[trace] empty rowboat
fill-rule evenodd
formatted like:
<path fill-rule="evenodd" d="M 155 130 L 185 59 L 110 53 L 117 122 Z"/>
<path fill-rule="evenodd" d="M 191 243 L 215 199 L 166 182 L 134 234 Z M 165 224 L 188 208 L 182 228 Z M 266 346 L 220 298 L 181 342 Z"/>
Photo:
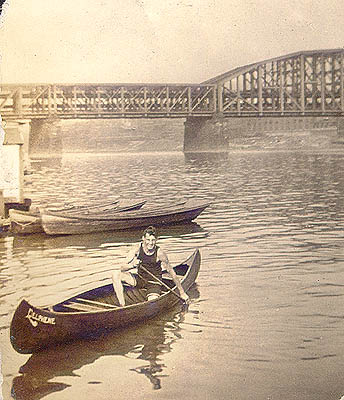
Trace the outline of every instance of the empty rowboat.
<path fill-rule="evenodd" d="M 209 205 L 208 203 L 202 203 L 191 200 L 167 207 L 163 207 L 152 209 L 144 208 L 129 213 L 117 212 L 111 216 L 80 216 L 76 215 L 72 216 L 62 215 L 46 212 L 42 213 L 42 223 L 45 233 L 52 235 L 60 235 L 81 234 L 95 232 L 123 230 L 146 227 L 150 225 L 160 226 L 192 221 L 202 213 Z"/>

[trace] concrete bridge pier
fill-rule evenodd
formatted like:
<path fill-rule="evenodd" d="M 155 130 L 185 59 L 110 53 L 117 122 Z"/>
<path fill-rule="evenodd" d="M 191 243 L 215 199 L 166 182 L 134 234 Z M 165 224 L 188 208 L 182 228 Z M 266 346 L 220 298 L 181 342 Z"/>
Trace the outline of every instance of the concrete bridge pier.
<path fill-rule="evenodd" d="M 337 122 L 337 130 L 338 136 L 342 139 L 344 139 L 344 117 L 338 117 Z"/>
<path fill-rule="evenodd" d="M 228 151 L 228 144 L 229 130 L 228 126 L 224 125 L 222 117 L 218 115 L 214 117 L 187 117 L 186 121 L 184 124 L 184 152 L 213 151 Z"/>
<path fill-rule="evenodd" d="M 50 119 L 44 118 L 46 119 L 32 119 L 30 125 L 29 154 L 32 155 L 62 155 L 62 137 L 61 120 L 56 118 Z"/>
<path fill-rule="evenodd" d="M 289 149 L 338 148 L 344 144 L 344 117 L 263 117 L 250 117 L 242 118 L 238 117 L 224 118 L 220 113 L 211 118 L 201 117 L 188 117 L 185 123 L 184 136 L 184 152 L 210 151 L 226 151 L 232 149 L 246 149 L 250 148 L 255 149 Z"/>
<path fill-rule="evenodd" d="M 28 210 L 31 204 L 31 200 L 24 197 L 24 179 L 25 171 L 29 169 L 30 163 L 28 153 L 30 127 L 29 120 L 17 119 L 19 120 L 5 120 L 3 126 L 5 134 L 3 142 L 0 146 L 0 232 L 5 231 L 9 229 L 9 210 L 12 209 Z"/>
<path fill-rule="evenodd" d="M 30 125 L 30 119 L 19 119 L 15 120 L 6 121 L 4 125 L 5 130 L 7 138 L 10 138 L 10 141 L 18 141 L 18 139 L 21 144 L 22 160 L 24 171 L 30 167 L 29 152 L 29 147 Z"/>

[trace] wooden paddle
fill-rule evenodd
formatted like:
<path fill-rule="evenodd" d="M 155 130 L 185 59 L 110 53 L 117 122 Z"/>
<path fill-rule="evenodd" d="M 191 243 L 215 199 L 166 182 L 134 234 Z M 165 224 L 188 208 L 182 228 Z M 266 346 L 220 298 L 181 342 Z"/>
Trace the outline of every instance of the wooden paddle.
<path fill-rule="evenodd" d="M 144 267 L 143 267 L 141 263 L 140 267 L 143 271 L 147 273 L 153 278 L 160 284 L 165 287 L 168 291 L 172 293 L 181 300 L 182 300 L 183 303 L 186 303 L 184 299 L 172 289 L 166 284 L 161 280 L 149 271 Z"/>

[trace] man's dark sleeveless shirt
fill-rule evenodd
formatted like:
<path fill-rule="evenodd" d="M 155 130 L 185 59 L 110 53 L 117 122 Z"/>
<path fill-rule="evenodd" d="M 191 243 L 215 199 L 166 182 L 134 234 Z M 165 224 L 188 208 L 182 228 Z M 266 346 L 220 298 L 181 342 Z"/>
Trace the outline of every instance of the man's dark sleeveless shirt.
<path fill-rule="evenodd" d="M 141 244 L 137 258 L 140 260 L 144 268 L 146 269 L 159 279 L 161 279 L 162 275 L 161 261 L 157 261 L 157 253 L 159 248 L 160 247 L 156 246 L 153 254 L 152 255 L 148 255 L 145 253 Z M 139 276 L 143 278 L 146 281 L 154 281 L 154 278 L 153 278 L 146 272 L 141 268 L 141 264 L 138 267 L 138 272 Z"/>

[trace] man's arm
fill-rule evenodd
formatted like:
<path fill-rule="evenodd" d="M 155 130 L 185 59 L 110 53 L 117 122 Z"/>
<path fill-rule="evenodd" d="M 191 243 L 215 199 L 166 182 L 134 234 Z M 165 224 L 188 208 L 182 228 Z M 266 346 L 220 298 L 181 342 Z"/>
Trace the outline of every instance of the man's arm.
<path fill-rule="evenodd" d="M 121 271 L 124 272 L 125 272 L 137 267 L 140 261 L 137 257 L 138 255 L 139 249 L 139 245 L 136 245 L 130 249 L 126 258 L 126 262 L 125 264 L 121 266 Z"/>
<path fill-rule="evenodd" d="M 173 268 L 170 264 L 167 256 L 165 252 L 159 248 L 157 256 L 158 256 L 158 260 L 160 260 L 162 264 L 162 268 L 167 270 L 167 271 L 173 280 L 177 287 L 179 291 L 179 293 L 182 299 L 186 302 L 189 300 L 189 297 L 185 292 L 180 282 L 180 281 Z"/>

